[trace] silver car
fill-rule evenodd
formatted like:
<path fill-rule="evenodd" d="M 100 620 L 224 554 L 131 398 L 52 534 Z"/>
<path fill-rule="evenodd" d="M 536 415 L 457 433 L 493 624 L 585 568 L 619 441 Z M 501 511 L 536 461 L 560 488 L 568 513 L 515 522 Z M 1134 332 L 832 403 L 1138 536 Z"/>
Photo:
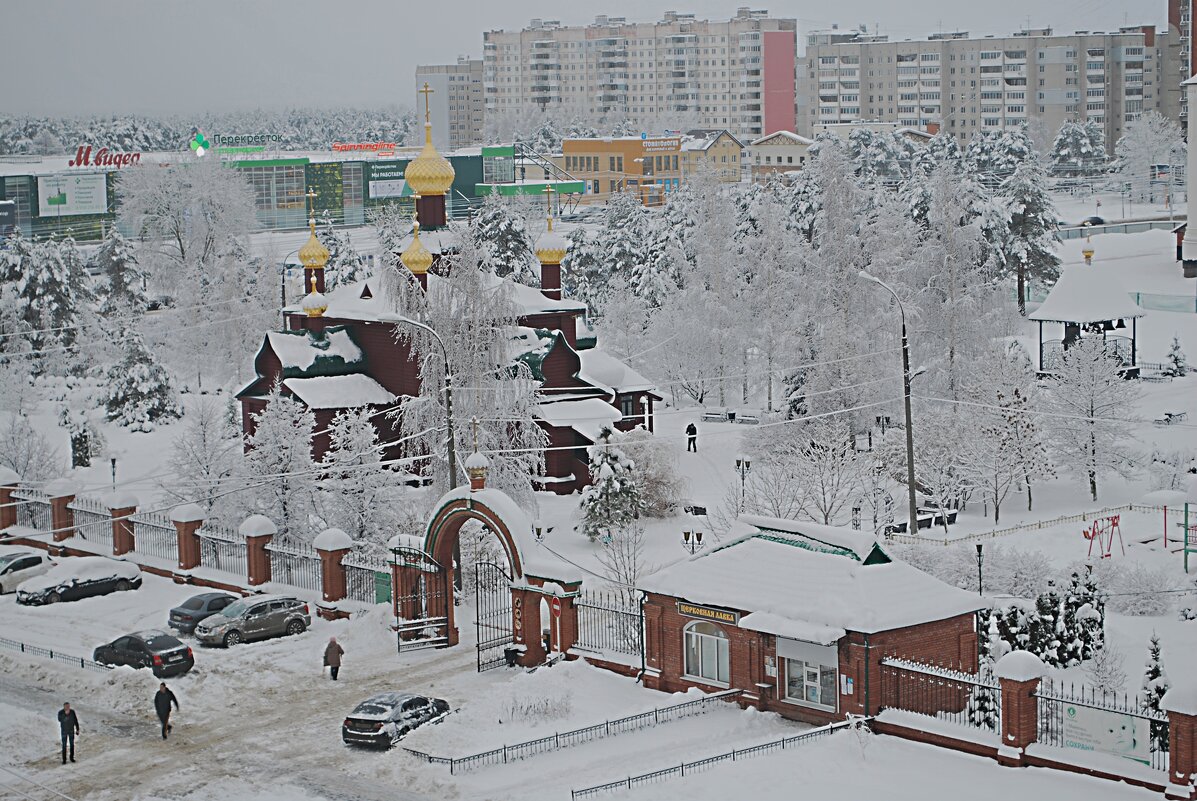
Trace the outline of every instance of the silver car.
<path fill-rule="evenodd" d="M 45 552 L 25 551 L 18 551 L 0 555 L 0 593 L 6 593 L 15 592 L 17 586 L 27 579 L 45 573 L 57 564 Z"/>
<path fill-rule="evenodd" d="M 262 595 L 242 598 L 227 606 L 218 613 L 207 617 L 196 626 L 195 635 L 198 641 L 205 644 L 228 647 L 246 641 L 285 635 L 298 635 L 312 625 L 307 603 L 292 596 L 278 595 Z"/>

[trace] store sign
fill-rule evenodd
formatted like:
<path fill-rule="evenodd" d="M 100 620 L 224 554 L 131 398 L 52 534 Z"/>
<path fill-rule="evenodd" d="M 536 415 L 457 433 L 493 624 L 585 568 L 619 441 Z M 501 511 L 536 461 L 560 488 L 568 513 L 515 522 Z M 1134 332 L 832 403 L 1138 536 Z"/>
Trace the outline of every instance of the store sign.
<path fill-rule="evenodd" d="M 684 616 L 731 624 L 738 624 L 740 616 L 738 612 L 687 603 L 682 601 L 677 601 L 678 613 Z"/>
<path fill-rule="evenodd" d="M 244 134 L 236 135 L 212 134 L 211 139 L 215 147 L 229 147 L 256 146 L 263 147 L 270 143 L 281 144 L 284 140 L 279 134 Z"/>
<path fill-rule="evenodd" d="M 334 142 L 332 148 L 334 152 L 355 151 L 380 152 L 385 151 L 391 153 L 400 146 L 396 143 L 379 141 L 380 142 L 358 143 L 352 143 Z"/>
<path fill-rule="evenodd" d="M 642 140 L 642 149 L 647 152 L 658 151 L 675 151 L 680 149 L 680 138 L 658 138 L 660 139 Z"/>
<path fill-rule="evenodd" d="M 76 157 L 68 162 L 69 167 L 114 167 L 118 168 L 139 163 L 142 154 L 138 152 L 118 152 L 110 151 L 106 148 L 100 148 L 93 153 L 93 148 L 89 145 L 85 146 L 81 145 L 77 148 Z"/>
<path fill-rule="evenodd" d="M 63 174 L 38 176 L 38 213 L 40 217 L 55 217 L 94 214 L 103 214 L 108 211 L 107 196 L 107 175 L 103 173 L 89 173 L 85 174 Z"/>
<path fill-rule="evenodd" d="M 397 198 L 403 196 L 406 185 L 404 175 L 408 161 L 391 161 L 373 163 L 367 162 L 365 173 L 367 184 L 367 196 L 371 199 L 382 199 Z"/>
<path fill-rule="evenodd" d="M 1150 742 L 1149 721 L 1141 717 L 1122 713 L 1065 703 L 1063 707 L 1063 737 L 1065 747 L 1081 750 L 1102 752 L 1150 764 Z"/>

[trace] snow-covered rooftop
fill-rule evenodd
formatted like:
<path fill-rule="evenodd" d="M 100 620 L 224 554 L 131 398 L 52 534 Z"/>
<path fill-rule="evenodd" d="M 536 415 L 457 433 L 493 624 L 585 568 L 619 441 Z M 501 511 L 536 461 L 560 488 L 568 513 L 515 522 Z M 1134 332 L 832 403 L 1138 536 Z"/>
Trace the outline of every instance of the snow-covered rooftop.
<path fill-rule="evenodd" d="M 985 605 L 975 595 L 951 586 L 903 562 L 889 558 L 871 536 L 848 530 L 769 518 L 741 517 L 731 542 L 674 565 L 639 582 L 648 591 L 752 613 L 741 619 L 741 625 L 787 637 L 825 643 L 837 630 L 874 633 L 971 613 Z"/>
<path fill-rule="evenodd" d="M 588 398 L 577 400 L 563 400 L 552 402 L 542 402 L 534 412 L 535 416 L 552 426 L 572 428 L 592 442 L 596 442 L 603 428 L 612 427 L 622 416 L 621 412 L 606 401 L 599 398 Z"/>
<path fill-rule="evenodd" d="M 780 138 L 788 141 L 789 144 L 794 144 L 809 145 L 814 143 L 814 140 L 789 131 L 782 130 L 766 135 L 751 142 L 750 145 L 755 146 L 767 143 L 771 140 Z"/>
<path fill-rule="evenodd" d="M 1144 314 L 1143 310 L 1132 300 L 1119 273 L 1110 267 L 1098 265 L 1071 265 L 1064 268 L 1057 282 L 1039 308 L 1027 316 L 1034 321 L 1078 323 L 1082 324 L 1140 317 Z"/>
<path fill-rule="evenodd" d="M 396 396 L 387 390 L 371 377 L 361 374 L 335 376 L 320 376 L 308 378 L 288 378 L 283 381 L 284 386 L 310 408 L 314 410 L 375 405 L 383 406 L 392 404 L 397 400 Z"/>
<path fill-rule="evenodd" d="M 614 357 L 598 348 L 592 348 L 578 351 L 581 367 L 578 378 L 610 392 L 635 392 L 654 389 L 655 385 L 646 378 Z"/>
<path fill-rule="evenodd" d="M 335 328 L 327 331 L 321 340 L 316 341 L 306 331 L 296 332 L 268 332 L 266 336 L 271 348 L 281 361 L 284 370 L 291 369 L 306 371 L 312 369 L 318 359 L 338 359 L 347 364 L 355 364 L 361 361 L 363 356 L 362 352 L 352 339 L 347 331 L 342 328 Z"/>

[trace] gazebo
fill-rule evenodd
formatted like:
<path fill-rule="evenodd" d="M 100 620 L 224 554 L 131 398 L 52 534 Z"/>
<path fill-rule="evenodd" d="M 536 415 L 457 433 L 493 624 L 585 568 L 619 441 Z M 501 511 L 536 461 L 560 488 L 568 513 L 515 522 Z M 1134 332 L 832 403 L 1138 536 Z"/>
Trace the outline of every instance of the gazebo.
<path fill-rule="evenodd" d="M 1137 318 L 1143 316 L 1143 311 L 1131 298 L 1117 272 L 1105 266 L 1073 265 L 1064 268 L 1059 279 L 1039 308 L 1028 316 L 1039 324 L 1038 373 L 1041 377 L 1051 375 L 1063 352 L 1085 336 L 1100 336 L 1121 360 L 1124 377 L 1136 378 L 1140 375 L 1137 360 Z M 1063 339 L 1044 341 L 1045 323 L 1063 324 Z"/>

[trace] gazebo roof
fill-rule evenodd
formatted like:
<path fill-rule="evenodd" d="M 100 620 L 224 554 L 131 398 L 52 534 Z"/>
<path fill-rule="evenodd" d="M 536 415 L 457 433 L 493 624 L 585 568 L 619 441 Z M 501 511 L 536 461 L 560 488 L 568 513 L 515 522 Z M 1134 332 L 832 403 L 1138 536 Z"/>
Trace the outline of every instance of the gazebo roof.
<path fill-rule="evenodd" d="M 1029 315 L 1029 320 L 1083 324 L 1141 317 L 1144 313 L 1140 307 L 1132 300 L 1116 270 L 1102 266 L 1073 265 L 1064 268 L 1059 279 L 1039 308 Z"/>

